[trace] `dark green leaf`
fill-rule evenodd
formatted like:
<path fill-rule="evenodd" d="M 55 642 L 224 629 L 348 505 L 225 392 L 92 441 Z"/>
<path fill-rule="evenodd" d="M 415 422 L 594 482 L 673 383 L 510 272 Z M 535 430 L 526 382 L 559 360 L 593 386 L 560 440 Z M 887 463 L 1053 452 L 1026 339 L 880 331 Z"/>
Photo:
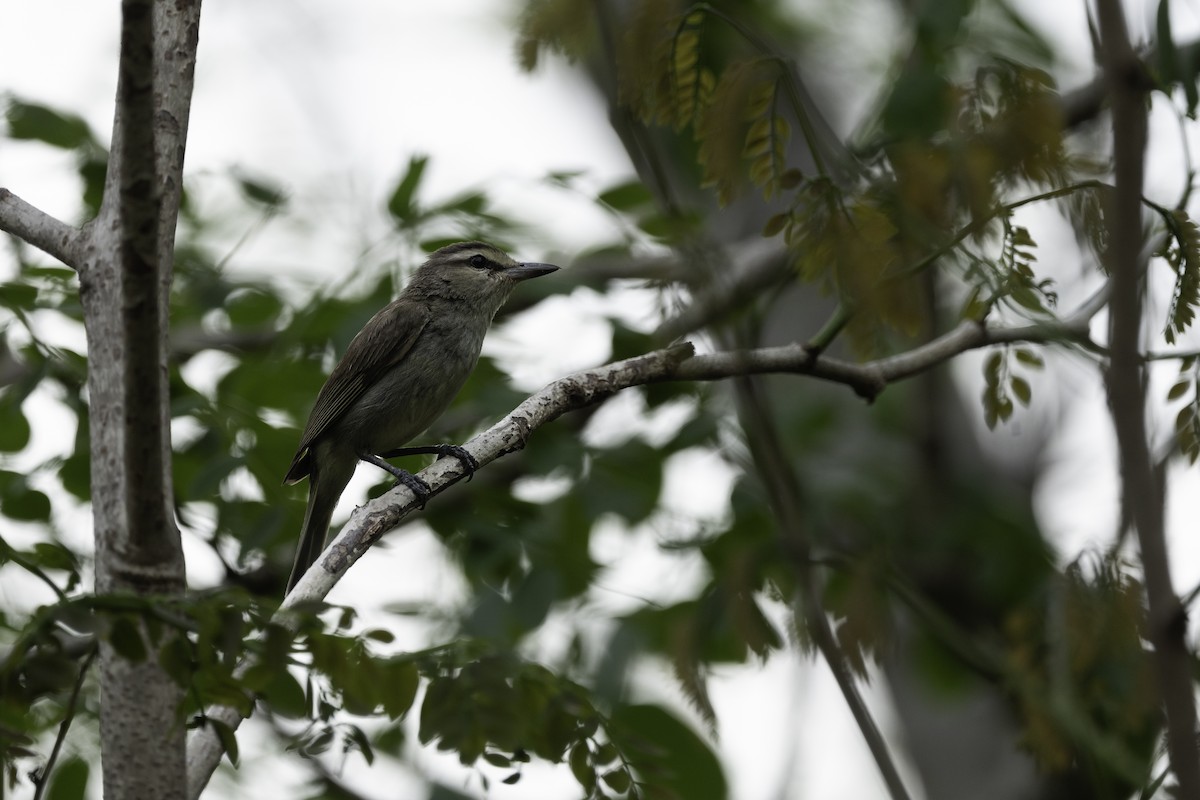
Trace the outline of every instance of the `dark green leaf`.
<path fill-rule="evenodd" d="M 1019 376 L 1012 376 L 1010 383 L 1010 388 L 1013 394 L 1022 405 L 1028 407 L 1031 400 L 1031 388 L 1029 382 L 1025 379 Z"/>
<path fill-rule="evenodd" d="M 86 794 L 90 768 L 86 762 L 76 757 L 69 757 L 55 767 L 51 774 L 46 794 L 47 800 L 83 800 Z"/>
<path fill-rule="evenodd" d="M 652 205 L 653 199 L 649 192 L 641 182 L 636 180 L 632 180 L 611 187 L 600 193 L 597 199 L 600 203 L 607 205 L 618 211 L 629 212 Z"/>
<path fill-rule="evenodd" d="M 270 670 L 270 678 L 262 693 L 265 700 L 274 712 L 288 718 L 298 719 L 307 715 L 309 708 L 303 688 L 292 674 L 285 669 Z"/>
<path fill-rule="evenodd" d="M 92 134 L 86 122 L 78 116 L 63 113 L 42 105 L 11 99 L 7 112 L 7 118 L 10 138 L 15 139 L 40 141 L 49 145 L 66 149 L 75 149 L 93 142 Z"/>
<path fill-rule="evenodd" d="M 386 683 L 383 688 L 382 701 L 384 711 L 392 720 L 397 719 L 408 713 L 414 702 L 419 682 L 417 669 L 412 662 L 396 660 L 387 665 L 385 672 Z"/>
<path fill-rule="evenodd" d="M 279 296 L 259 288 L 247 288 L 234 291 L 227 297 L 225 307 L 231 323 L 236 327 L 264 327 L 275 321 L 281 312 L 283 307 Z"/>
<path fill-rule="evenodd" d="M 1156 23 L 1158 67 L 1161 78 L 1166 85 L 1164 89 L 1169 92 L 1170 85 L 1182 80 L 1186 83 L 1192 82 L 1192 78 L 1182 73 L 1179 56 L 1173 38 L 1170 19 L 1170 0 L 1160 0 L 1156 15 Z"/>
<path fill-rule="evenodd" d="M 580 488 L 586 514 L 591 520 L 606 512 L 616 513 L 631 523 L 640 522 L 650 515 L 657 506 L 662 480 L 662 463 L 655 449 L 642 442 L 634 440 L 619 447 L 595 452 L 590 480 L 583 483 Z"/>
<path fill-rule="evenodd" d="M 615 746 L 610 743 L 605 743 L 598 747 L 594 755 L 594 762 L 598 765 L 603 766 L 613 762 L 616 758 L 618 754 Z"/>
<path fill-rule="evenodd" d="M 622 768 L 612 770 L 606 773 L 602 777 L 603 781 L 614 791 L 618 793 L 625 793 L 631 787 L 631 778 L 627 770 Z"/>
<path fill-rule="evenodd" d="M 33 522 L 48 521 L 51 513 L 51 504 L 49 498 L 41 491 L 30 488 L 23 478 L 7 483 L 0 499 L 0 510 L 7 516 L 15 520 Z"/>
<path fill-rule="evenodd" d="M 1033 369 L 1042 369 L 1045 365 L 1044 359 L 1037 353 L 1031 350 L 1024 348 L 1017 348 L 1014 352 L 1016 358 L 1018 362 Z"/>
<path fill-rule="evenodd" d="M 373 764 L 374 758 L 374 751 L 372 746 L 366 735 L 360 727 L 351 724 L 348 728 L 347 737 L 345 741 L 345 752 L 355 749 L 362 753 L 368 765 Z"/>
<path fill-rule="evenodd" d="M 23 310 L 29 310 L 36 307 L 37 295 L 37 289 L 29 284 L 17 282 L 0 283 L 0 306 L 12 309 Z"/>
<path fill-rule="evenodd" d="M 574 777 L 585 790 L 589 792 L 595 785 L 595 773 L 590 764 L 588 745 L 585 741 L 579 741 L 571 748 L 568 760 L 569 767 Z"/>
<path fill-rule="evenodd" d="M 776 235 L 783 230 L 790 216 L 788 213 L 779 213 L 769 218 L 763 228 L 762 235 L 769 238 Z"/>
<path fill-rule="evenodd" d="M 285 200 L 285 193 L 280 186 L 267 180 L 239 175 L 236 180 L 244 196 L 251 201 L 270 207 L 280 206 Z"/>
<path fill-rule="evenodd" d="M 28 443 L 30 436 L 30 426 L 21 408 L 20 400 L 13 391 L 8 391 L 0 395 L 0 452 L 16 452 L 22 450 Z"/>
<path fill-rule="evenodd" d="M 785 171 L 780 177 L 780 185 L 782 189 L 789 190 L 794 189 L 800 186 L 804 179 L 804 174 L 799 169 L 791 168 Z"/>
<path fill-rule="evenodd" d="M 403 225 L 412 223 L 417 213 L 415 197 L 428 161 L 428 156 L 422 155 L 414 155 L 410 159 L 405 173 L 397 186 L 388 202 L 387 208 L 394 218 Z"/>
<path fill-rule="evenodd" d="M 687 726 L 663 708 L 651 705 L 619 706 L 612 716 L 612 729 L 617 732 L 614 740 L 638 771 L 648 797 L 674 796 L 691 800 L 724 800 L 728 793 L 726 781 L 718 759 L 709 746 Z"/>
<path fill-rule="evenodd" d="M 126 616 L 120 616 L 114 619 L 109 634 L 109 641 L 118 655 L 131 662 L 136 663 L 143 661 L 147 655 L 146 646 L 138 625 L 134 619 Z"/>
<path fill-rule="evenodd" d="M 210 725 L 221 743 L 226 756 L 235 768 L 238 764 L 239 752 L 235 733 L 232 728 L 220 720 L 210 717 L 206 718 L 206 724 Z"/>

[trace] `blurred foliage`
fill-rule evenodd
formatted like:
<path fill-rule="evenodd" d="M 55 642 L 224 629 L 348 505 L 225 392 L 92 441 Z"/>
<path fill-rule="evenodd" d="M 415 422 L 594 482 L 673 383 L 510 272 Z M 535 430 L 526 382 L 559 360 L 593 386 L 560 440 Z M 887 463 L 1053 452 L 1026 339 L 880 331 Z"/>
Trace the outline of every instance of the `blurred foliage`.
<path fill-rule="evenodd" d="M 770 503 L 769 472 L 744 451 L 727 395 L 718 388 L 670 383 L 633 389 L 648 411 L 683 408 L 682 420 L 661 437 L 630 435 L 600 446 L 585 436 L 587 412 L 540 429 L 528 449 L 482 471 L 455 502 L 432 501 L 423 515 L 470 590 L 459 607 L 414 610 L 437 627 L 426 650 L 399 652 L 386 628 L 359 630 L 354 610 L 317 602 L 285 624 L 273 620 L 303 512 L 302 489 L 280 485 L 302 422 L 334 359 L 368 318 L 394 295 L 405 268 L 445 242 L 478 237 L 518 251 L 529 233 L 478 187 L 435 201 L 424 183 L 430 157 L 414 153 L 378 207 L 389 234 L 330 287 L 307 292 L 242 262 L 238 249 L 219 255 L 220 224 L 185 193 L 172 296 L 171 405 L 176 513 L 187 534 L 206 543 L 226 567 L 225 582 L 179 598 L 96 597 L 83 591 L 92 555 L 75 550 L 62 520 L 90 497 L 85 355 L 40 336 L 51 324 L 81 330 L 77 278 L 13 241 L 14 269 L 0 281 L 0 514 L 34 544 L 0 533 L 0 571 L 44 584 L 55 599 L 34 609 L 0 610 L 0 753 L 7 785 L 23 783 L 61 725 L 95 721 L 97 696 L 85 673 L 97 636 L 130 660 L 157 659 L 188 692 L 180 723 L 218 726 L 202 712 L 214 702 L 266 714 L 299 754 L 407 759 L 416 745 L 455 752 L 482 782 L 519 783 L 531 758 L 567 766 L 585 797 L 721 799 L 730 793 L 711 737 L 720 724 L 707 684 L 716 668 L 759 662 L 813 640 L 795 599 L 815 571 L 840 650 L 857 675 L 902 646 L 924 680 L 945 694 L 986 683 L 1003 696 L 1026 748 L 1062 797 L 1125 797 L 1147 783 L 1161 719 L 1149 670 L 1137 569 L 1112 552 L 1060 568 L 1024 496 L 1002 481 L 950 463 L 921 421 L 928 398 L 912 386 L 895 387 L 867 412 L 838 394 L 788 389 L 780 406 L 781 445 L 805 489 L 804 522 L 815 547 L 802 559 L 784 540 Z M 531 69 L 546 50 L 583 63 L 607 61 L 622 110 L 667 138 L 678 172 L 711 191 L 716 205 L 673 203 L 637 180 L 586 191 L 616 230 L 588 254 L 634 264 L 672 247 L 687 263 L 678 281 L 697 293 L 714 280 L 697 265 L 713 252 L 706 224 L 737 203 L 755 203 L 760 231 L 786 252 L 790 279 L 834 299 L 856 353 L 899 352 L 941 323 L 986 319 L 1055 320 L 1058 292 L 1039 264 L 1036 239 L 1016 213 L 1032 203 L 1057 207 L 1098 260 L 1105 255 L 1103 166 L 1076 149 L 1062 115 L 1051 49 L 1006 2 L 917 3 L 906 22 L 913 41 L 851 149 L 823 142 L 788 46 L 802 37 L 779 3 L 639 1 L 615 38 L 574 0 L 531 0 L 523 13 L 519 59 Z M 677 524 L 686 533 L 659 539 L 663 553 L 704 567 L 686 597 L 612 614 L 595 602 L 606 568 L 594 544 L 600 526 L 659 533 Z M 86 218 L 99 207 L 107 154 L 82 118 L 23 99 L 7 98 L 7 137 L 72 152 Z M 1146 203 L 1162 235 L 1159 255 L 1176 285 L 1163 328 L 1168 344 L 1188 333 L 1200 300 L 1200 240 L 1183 198 L 1175 209 Z M 696 450 L 719 454 L 738 471 L 727 509 L 713 520 L 677 520 L 663 502 L 669 459 Z M 982 419 L 992 428 L 1034 402 L 1035 374 L 1050 371 L 1040 349 L 1010 344 L 983 358 Z M 460 442 L 522 400 L 498 362 L 485 357 L 452 408 L 424 438 Z M 268 220 L 293 214 L 287 190 L 270 178 L 237 173 L 217 177 L 242 215 Z M 1200 368 L 1186 357 L 1167 399 L 1185 402 L 1176 419 L 1177 449 L 1194 462 L 1200 452 Z M 78 422 L 69 451 L 32 457 L 28 402 L 57 403 Z M 633 672 L 647 660 L 668 665 L 691 709 L 686 715 L 638 697 Z M 89 781 L 89 763 L 72 755 L 52 766 L 49 796 L 81 797 Z M 1171 46 L 1161 48 L 1163 91 L 1182 85 L 1187 112 L 1194 111 L 1194 72 Z M 738 333 L 761 333 L 778 298 L 770 288 L 739 308 Z M 611 318 L 613 359 L 642 354 L 660 343 Z M 556 657 L 530 657 L 550 621 L 567 630 Z M 937 320 L 928 291 L 934 278 L 950 287 L 947 319 Z M 523 498 L 518 478 L 562 486 L 538 502 Z M 542 283 L 513 299 L 530 307 L 556 290 Z M 580 269 L 559 284 L 614 288 Z M 546 184 L 579 193 L 579 175 L 561 171 Z M 315 781 L 327 797 L 351 796 L 322 772 Z M 236 762 L 236 736 L 216 729 Z M 723 324 L 705 332 L 719 342 L 731 332 Z M 437 785 L 432 797 L 461 796 Z"/>

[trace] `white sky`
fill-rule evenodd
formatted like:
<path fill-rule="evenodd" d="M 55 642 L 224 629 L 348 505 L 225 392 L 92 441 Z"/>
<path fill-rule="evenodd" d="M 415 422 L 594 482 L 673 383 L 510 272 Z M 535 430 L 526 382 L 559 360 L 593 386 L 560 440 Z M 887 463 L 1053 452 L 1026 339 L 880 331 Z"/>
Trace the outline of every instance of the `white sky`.
<path fill-rule="evenodd" d="M 625 154 L 588 86 L 549 57 L 532 77 L 518 72 L 513 54 L 512 5 L 502 0 L 444 0 L 434 3 L 363 0 L 273 2 L 206 0 L 187 162 L 190 174 L 221 174 L 234 166 L 284 182 L 306 227 L 259 235 L 239 259 L 290 280 L 334 281 L 362 243 L 381 236 L 383 199 L 413 152 L 433 154 L 427 181 L 434 198 L 482 185 L 535 226 L 543 251 L 518 254 L 532 260 L 594 240 L 603 219 L 583 201 L 573 205 L 538 185 L 548 171 L 583 169 L 596 188 L 630 175 Z M 713 684 L 732 798 L 769 800 L 791 761 L 797 796 L 831 800 L 885 796 L 874 767 L 826 669 L 786 655 L 759 670 L 730 670 Z M 0 5 L 0 90 L 82 113 L 99 132 L 108 130 L 115 79 L 119 5 L 88 0 L 8 0 Z M 1065 554 L 1111 538 L 1117 495 L 1110 429 L 1094 370 L 1077 369 L 1076 392 L 1093 399 L 1076 405 L 1057 430 L 1054 452 L 1059 458 L 1039 491 L 1041 515 Z M 454 597 L 460 589 L 429 534 L 411 533 L 366 557 L 330 599 L 355 604 L 371 600 L 373 587 L 402 583 L 409 599 Z M 72 220 L 77 214 L 77 192 L 67 159 L 34 146 L 0 146 L 0 182 L 43 209 Z M 638 564 L 636 577 L 617 569 L 605 579 L 616 603 L 655 584 L 667 595 L 684 590 L 689 567 L 658 553 L 651 530 L 632 534 L 614 529 L 597 536 L 597 548 L 624 564 Z M 1186 592 L 1200 580 L 1194 509 L 1197 473 L 1174 470 L 1170 515 L 1178 588 Z M 255 756 L 255 743 L 245 743 L 242 787 L 217 777 L 209 797 L 281 796 L 281 787 L 303 775 L 284 757 Z M 1071 71 L 1082 77 L 1091 70 L 1083 3 L 1021 3 L 1049 35 L 1075 55 Z M 546 311 L 559 342 L 595 342 L 602 306 L 581 292 Z M 578 795 L 566 771 L 534 768 L 516 788 L 493 784 L 491 797 L 556 800 Z M 557 352 L 522 379 L 533 386 L 604 357 L 601 345 Z M 1148 195 L 1170 198 L 1180 175 L 1177 148 L 1167 144 L 1151 154 Z M 350 759 L 346 777 L 382 796 L 400 796 L 406 777 Z M 728 486 L 728 469 L 693 453 L 685 469 L 707 475 L 706 486 Z M 488 344 L 504 352 L 522 352 L 537 334 L 517 327 Z M 697 513 L 696 500 L 671 477 L 667 500 L 679 511 Z M 877 679 L 867 693 L 885 731 L 893 724 Z M 191 573 L 210 576 L 215 568 L 201 548 L 188 547 Z M 426 753 L 420 763 L 438 775 L 455 775 L 450 760 Z M 1133 21 L 1133 32 L 1144 37 L 1155 5 L 1148 3 Z M 58 421 L 39 423 L 40 440 L 54 442 Z M 1038 429 L 1014 425 L 998 435 L 1019 438 Z M 669 676 L 648 683 L 670 697 Z"/>

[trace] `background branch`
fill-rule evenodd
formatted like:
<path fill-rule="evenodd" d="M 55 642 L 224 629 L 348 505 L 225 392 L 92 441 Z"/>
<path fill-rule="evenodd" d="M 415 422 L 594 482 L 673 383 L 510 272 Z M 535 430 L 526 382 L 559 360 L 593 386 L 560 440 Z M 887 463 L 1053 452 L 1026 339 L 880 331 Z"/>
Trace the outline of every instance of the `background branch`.
<path fill-rule="evenodd" d="M 1102 0 L 1097 5 L 1105 79 L 1112 107 L 1116 191 L 1112 196 L 1109 214 L 1112 296 L 1110 306 L 1110 365 L 1107 377 L 1109 398 L 1118 444 L 1123 501 L 1138 535 L 1148 606 L 1148 639 L 1153 643 L 1160 698 L 1166 709 L 1168 752 L 1181 797 L 1200 797 L 1200 758 L 1197 751 L 1194 694 L 1186 636 L 1186 615 L 1172 586 L 1164 525 L 1164 494 L 1155 473 L 1147 439 L 1144 360 L 1139 352 L 1144 290 L 1142 260 L 1141 200 L 1147 132 L 1147 113 L 1142 66 L 1130 43 L 1122 6 L 1118 0 Z"/>

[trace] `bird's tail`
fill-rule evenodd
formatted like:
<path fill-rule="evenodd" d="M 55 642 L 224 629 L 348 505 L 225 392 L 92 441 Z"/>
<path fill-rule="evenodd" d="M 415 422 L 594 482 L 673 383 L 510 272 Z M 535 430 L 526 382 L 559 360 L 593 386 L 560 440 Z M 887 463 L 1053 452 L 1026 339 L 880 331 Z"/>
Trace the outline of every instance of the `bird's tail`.
<path fill-rule="evenodd" d="M 332 516 L 341 494 L 353 473 L 353 462 L 348 471 L 339 469 L 324 471 L 314 462 L 309 477 L 309 496 L 300 539 L 297 549 L 294 564 L 286 587 L 289 594 L 301 577 L 323 552 Z"/>

